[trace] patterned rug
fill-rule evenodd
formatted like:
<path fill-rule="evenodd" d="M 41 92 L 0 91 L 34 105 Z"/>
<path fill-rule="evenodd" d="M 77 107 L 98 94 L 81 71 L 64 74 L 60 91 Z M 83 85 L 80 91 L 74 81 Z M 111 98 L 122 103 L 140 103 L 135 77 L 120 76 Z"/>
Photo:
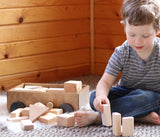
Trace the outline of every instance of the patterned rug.
<path fill-rule="evenodd" d="M 35 123 L 35 127 L 33 130 L 29 131 L 24 131 L 20 129 L 17 128 L 20 127 L 19 123 L 7 122 L 6 119 L 9 115 L 10 114 L 2 109 L 6 109 L 6 100 L 7 102 L 6 92 L 0 92 L 0 137 L 114 137 L 114 135 L 112 133 L 112 127 L 105 127 L 101 125 L 93 125 L 81 128 L 80 128 L 76 126 L 68 128 L 60 127 L 55 124 L 56 125 L 48 125 L 42 124 L 37 121 Z M 160 126 L 153 125 L 149 124 L 139 123 L 135 123 L 134 130 L 134 137 L 160 137 Z M 81 80 L 83 84 L 91 85 L 90 86 L 90 91 L 94 89 L 95 89 L 97 83 L 100 78 L 100 76 L 96 75 L 86 75 L 88 76 L 77 77 L 70 79 L 69 80 Z M 67 81 L 69 79 L 66 79 L 62 81 L 53 82 L 56 83 L 62 83 L 65 81 Z M 3 111 L 4 113 L 1 112 Z"/>

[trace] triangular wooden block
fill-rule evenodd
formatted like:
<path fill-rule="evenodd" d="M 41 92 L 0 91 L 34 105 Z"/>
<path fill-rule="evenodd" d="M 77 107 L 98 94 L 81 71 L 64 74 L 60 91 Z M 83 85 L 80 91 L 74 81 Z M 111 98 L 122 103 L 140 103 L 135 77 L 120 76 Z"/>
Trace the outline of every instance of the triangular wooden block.
<path fill-rule="evenodd" d="M 29 119 L 33 122 L 40 116 L 47 112 L 49 109 L 50 108 L 36 105 L 30 105 L 29 108 Z"/>

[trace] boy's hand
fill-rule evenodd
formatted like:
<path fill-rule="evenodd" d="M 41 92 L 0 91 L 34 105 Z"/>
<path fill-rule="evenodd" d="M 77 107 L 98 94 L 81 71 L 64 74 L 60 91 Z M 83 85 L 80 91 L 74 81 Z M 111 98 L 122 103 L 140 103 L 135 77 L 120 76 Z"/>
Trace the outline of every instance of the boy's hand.
<path fill-rule="evenodd" d="M 94 101 L 94 105 L 95 109 L 101 112 L 102 114 L 103 112 L 103 104 L 110 104 L 109 99 L 105 96 L 97 96 Z"/>

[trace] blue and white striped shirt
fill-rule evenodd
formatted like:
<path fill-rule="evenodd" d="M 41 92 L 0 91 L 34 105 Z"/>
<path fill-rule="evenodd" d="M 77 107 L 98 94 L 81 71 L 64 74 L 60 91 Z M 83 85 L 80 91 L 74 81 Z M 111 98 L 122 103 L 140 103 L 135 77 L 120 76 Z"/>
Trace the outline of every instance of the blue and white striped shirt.
<path fill-rule="evenodd" d="M 120 46 L 115 48 L 115 50 L 110 59 L 106 67 L 105 73 L 106 72 L 116 77 L 118 76 L 121 71 L 122 71 L 122 75 L 120 80 L 119 82 L 119 86 L 124 86 L 127 88 L 139 89 L 155 91 L 160 92 L 160 39 L 157 37 L 155 40 L 153 50 L 151 54 L 148 58 L 147 60 L 143 61 L 141 60 L 133 48 L 130 47 L 127 41 L 126 41 Z"/>

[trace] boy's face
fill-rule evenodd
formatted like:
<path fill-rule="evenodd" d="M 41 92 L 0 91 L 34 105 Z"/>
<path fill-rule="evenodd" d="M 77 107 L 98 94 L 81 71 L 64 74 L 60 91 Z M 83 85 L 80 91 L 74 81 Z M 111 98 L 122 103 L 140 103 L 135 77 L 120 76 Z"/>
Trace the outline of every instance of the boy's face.
<path fill-rule="evenodd" d="M 125 29 L 127 40 L 129 44 L 137 53 L 138 54 L 144 55 L 151 53 L 151 52 L 153 48 L 155 38 L 158 32 L 153 28 L 153 24 L 142 25 L 138 26 L 132 25 L 129 24 L 127 20 L 126 22 Z"/>

